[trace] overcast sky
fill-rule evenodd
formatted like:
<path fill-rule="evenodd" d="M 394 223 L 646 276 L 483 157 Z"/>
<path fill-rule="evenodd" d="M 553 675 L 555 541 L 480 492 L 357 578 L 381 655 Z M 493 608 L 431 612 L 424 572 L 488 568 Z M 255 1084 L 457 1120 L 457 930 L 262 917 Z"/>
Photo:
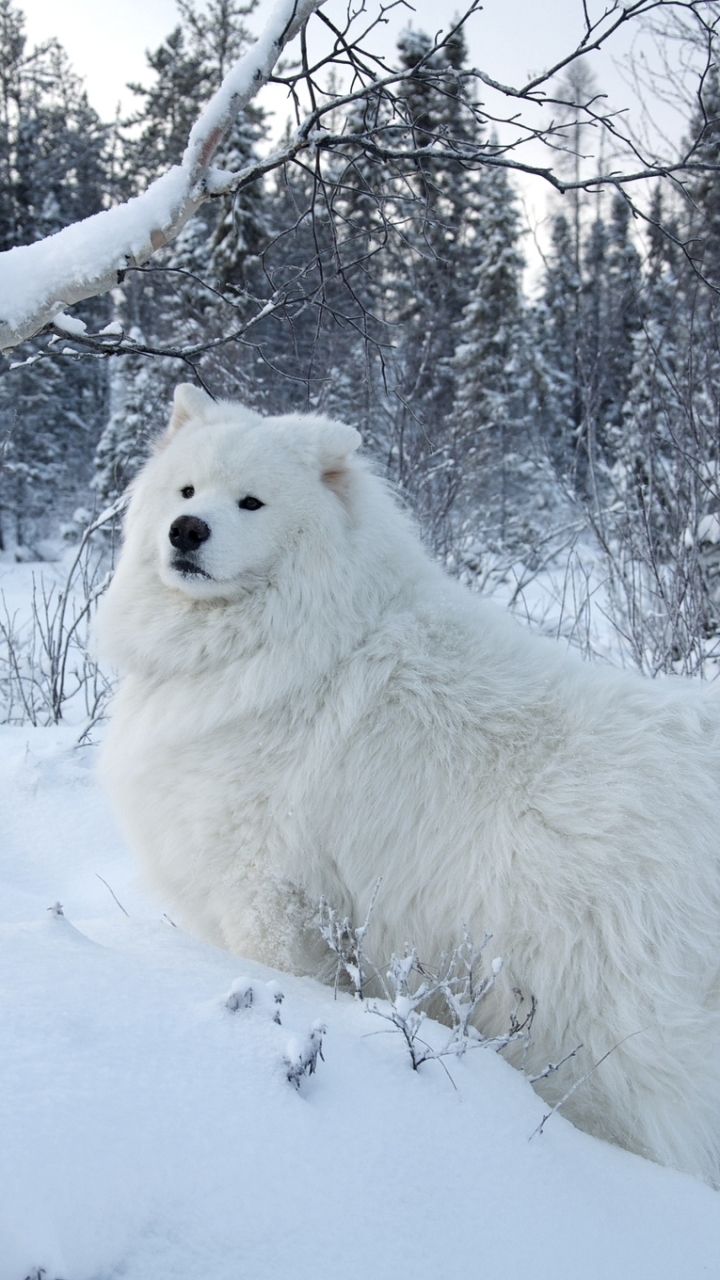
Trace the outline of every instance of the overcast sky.
<path fill-rule="evenodd" d="M 26 29 L 31 44 L 55 35 L 65 48 L 75 71 L 84 78 L 91 103 L 105 120 L 113 118 L 119 102 L 123 113 L 130 113 L 136 102 L 126 86 L 128 80 L 149 82 L 145 51 L 157 48 L 179 20 L 174 0 L 119 0 L 115 4 L 94 0 L 14 0 L 26 15 Z M 517 85 L 527 77 L 550 66 L 574 48 L 582 33 L 583 0 L 485 0 L 483 11 L 473 16 L 466 29 L 471 62 L 495 79 Z M 430 0 L 415 0 L 414 7 L 398 5 L 384 33 L 382 52 L 391 56 L 399 31 L 409 24 L 433 34 L 463 6 Z M 593 54 L 586 59 L 615 108 L 632 105 L 634 96 L 622 72 L 621 59 L 629 53 L 630 39 L 614 42 L 611 53 Z M 548 213 L 558 203 L 544 183 L 524 181 L 519 185 L 531 225 L 539 228 L 540 240 L 546 240 Z M 660 104 L 653 105 L 653 117 L 674 140 L 683 133 L 680 118 Z M 264 106 L 275 112 L 274 133 L 280 133 L 287 115 L 285 100 L 265 90 Z M 254 31 L 261 27 L 273 0 L 263 0 L 248 23 Z M 326 11 L 341 22 L 348 0 L 326 0 Z M 588 0 L 591 12 L 603 12 L 604 0 Z M 525 254 L 539 266 L 534 249 L 526 239 Z M 547 164 L 547 154 L 526 158 Z M 367 0 L 370 9 L 378 0 Z"/>
<path fill-rule="evenodd" d="M 119 99 L 127 110 L 133 99 L 124 86 L 128 80 L 148 79 L 145 50 L 156 48 L 178 21 L 174 0 L 121 0 L 113 5 L 97 0 L 16 0 L 27 17 L 27 33 L 32 43 L 55 35 L 65 47 L 76 71 L 85 78 L 90 101 L 106 120 L 113 117 Z M 582 0 L 486 0 L 484 11 L 474 16 L 467 28 L 472 61 L 495 78 L 517 81 L 555 60 L 581 34 Z M 432 33 L 456 11 L 456 5 L 438 4 L 437 0 L 416 0 L 413 15 L 409 6 L 398 8 L 387 28 L 387 45 L 390 52 L 398 31 L 409 23 Z M 269 6 L 269 0 L 263 0 L 249 24 L 256 30 Z M 328 0 L 327 11 L 345 12 L 345 0 Z"/>

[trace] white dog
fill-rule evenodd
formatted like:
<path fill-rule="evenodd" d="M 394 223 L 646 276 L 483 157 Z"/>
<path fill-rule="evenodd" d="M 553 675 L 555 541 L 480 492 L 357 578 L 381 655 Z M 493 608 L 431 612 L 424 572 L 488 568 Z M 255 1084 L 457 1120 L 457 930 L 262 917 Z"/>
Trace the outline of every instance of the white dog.
<path fill-rule="evenodd" d="M 537 1000 L 531 1070 L 583 1042 L 578 1076 L 613 1050 L 575 1092 L 564 1109 L 580 1126 L 653 1158 L 720 1183 L 720 703 L 703 688 L 591 667 L 521 627 L 447 578 L 429 558 L 384 485 L 354 456 L 360 437 L 352 428 L 317 417 L 266 418 L 181 385 L 168 432 L 133 487 L 123 554 L 98 618 L 102 646 L 125 674 L 104 753 L 104 777 L 149 876 L 196 932 L 232 950 L 296 972 L 324 973 L 323 945 L 311 923 L 321 895 L 359 922 L 379 876 L 383 878 L 372 922 L 372 954 L 385 959 L 411 941 L 429 964 L 456 940 L 463 920 L 476 938 L 489 930 L 508 977 L 481 1009 L 480 1028 L 491 1035 L 506 1031 L 514 984 Z M 568 1089 L 575 1062 L 539 1088 L 553 1102 Z"/>

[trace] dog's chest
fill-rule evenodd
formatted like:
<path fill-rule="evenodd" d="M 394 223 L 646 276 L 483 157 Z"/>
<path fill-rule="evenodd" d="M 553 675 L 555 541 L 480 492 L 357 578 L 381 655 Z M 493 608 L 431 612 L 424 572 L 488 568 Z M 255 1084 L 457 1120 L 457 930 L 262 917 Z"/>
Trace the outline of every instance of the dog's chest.
<path fill-rule="evenodd" d="M 187 689 L 144 689 L 137 685 L 121 691 L 107 743 L 103 771 L 110 789 L 116 793 L 119 808 L 130 817 L 131 834 L 146 848 L 168 848 L 168 833 L 172 833 L 172 859 L 187 858 L 222 871 L 218 862 L 228 862 L 223 871 L 237 870 L 239 862 L 280 858 L 284 866 L 298 838 L 298 792 L 303 793 L 303 768 L 307 758 L 306 733 L 299 719 L 279 709 L 262 715 L 226 705 L 213 717 L 206 701 L 189 697 Z"/>

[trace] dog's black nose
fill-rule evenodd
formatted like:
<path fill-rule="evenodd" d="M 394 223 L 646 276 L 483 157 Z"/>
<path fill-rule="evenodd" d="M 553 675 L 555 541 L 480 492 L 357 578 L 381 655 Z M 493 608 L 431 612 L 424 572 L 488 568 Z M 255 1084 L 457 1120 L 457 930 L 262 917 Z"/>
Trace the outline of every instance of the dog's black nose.
<path fill-rule="evenodd" d="M 169 532 L 169 539 L 173 547 L 184 553 L 197 550 L 201 543 L 207 540 L 211 533 L 210 527 L 202 520 L 195 516 L 183 515 L 172 521 Z"/>

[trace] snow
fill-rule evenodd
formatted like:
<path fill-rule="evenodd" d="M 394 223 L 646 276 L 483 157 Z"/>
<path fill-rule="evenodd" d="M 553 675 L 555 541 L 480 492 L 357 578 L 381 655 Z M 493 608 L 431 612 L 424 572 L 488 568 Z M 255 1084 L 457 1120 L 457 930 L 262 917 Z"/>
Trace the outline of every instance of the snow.
<path fill-rule="evenodd" d="M 87 326 L 83 321 L 76 317 L 72 317 L 65 314 L 64 311 L 60 311 L 52 318 L 52 324 L 70 336 L 81 336 L 87 332 Z"/>
<path fill-rule="evenodd" d="M 413 1072 L 401 1038 L 361 1003 L 326 988 L 204 945 L 162 916 L 171 906 L 150 900 L 135 880 L 133 865 L 94 778 L 96 747 L 75 748 L 76 728 L 0 727 L 0 1030 L 0 1280 L 22 1280 L 43 1266 L 46 1280 L 226 1280 L 367 1280 L 453 1280 L 481 1275 L 563 1280 L 676 1280 L 716 1275 L 720 1244 L 720 1200 L 709 1187 L 576 1131 L 558 1114 L 530 1141 L 546 1109 L 523 1078 L 494 1053 L 477 1047 L 445 1069 L 434 1061 Z M 2 566 L 1 584 L 15 607 L 28 595 L 32 566 Z M 322 1038 L 315 1072 L 288 1079 Z M 427 1021 L 422 1032 L 441 1043 L 445 1032 Z"/>
<path fill-rule="evenodd" d="M 15 247 L 0 255 L 0 289 L 2 321 L 13 328 L 54 299 L 58 310 L 66 303 L 69 288 L 77 289 L 105 276 L 108 271 L 120 271 L 147 253 L 152 229 L 170 226 L 187 199 L 188 172 L 176 165 L 150 186 L 143 194 L 63 229 L 54 235 L 30 245 Z"/>

